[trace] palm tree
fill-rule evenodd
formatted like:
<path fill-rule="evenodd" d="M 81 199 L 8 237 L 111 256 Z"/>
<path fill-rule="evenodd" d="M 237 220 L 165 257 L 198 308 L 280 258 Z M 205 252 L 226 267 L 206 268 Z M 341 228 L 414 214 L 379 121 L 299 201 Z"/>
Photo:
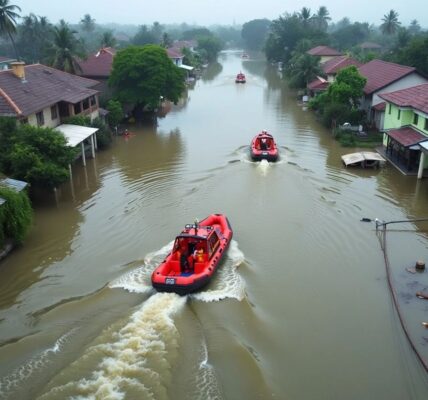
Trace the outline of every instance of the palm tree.
<path fill-rule="evenodd" d="M 9 4 L 9 0 L 0 0 L 0 34 L 7 34 L 11 41 L 17 59 L 19 60 L 19 56 L 12 35 L 16 33 L 16 19 L 20 18 L 19 14 L 14 11 L 16 10 L 21 11 L 20 7 L 15 5 Z"/>
<path fill-rule="evenodd" d="M 330 18 L 328 9 L 324 6 L 320 6 L 317 12 L 313 17 L 313 18 L 316 22 L 317 28 L 324 31 L 327 30 L 328 25 L 328 21 L 332 20 Z"/>
<path fill-rule="evenodd" d="M 319 63 L 319 59 L 308 54 L 302 54 L 299 56 L 293 57 L 294 61 L 290 66 L 289 72 L 287 74 L 290 80 L 290 85 L 293 87 L 302 88 L 306 88 L 309 83 L 318 75 L 322 74 L 322 70 Z"/>
<path fill-rule="evenodd" d="M 112 31 L 107 31 L 103 33 L 101 39 L 101 47 L 114 47 L 116 44 L 116 39 L 113 34 Z"/>
<path fill-rule="evenodd" d="M 383 22 L 380 27 L 383 33 L 389 35 L 391 35 L 395 33 L 398 29 L 401 24 L 398 20 L 398 15 L 399 15 L 396 11 L 392 10 L 391 9 L 387 15 L 386 13 L 382 19 Z"/>
<path fill-rule="evenodd" d="M 299 17 L 303 23 L 304 26 L 310 25 L 309 24 L 312 18 L 311 15 L 311 9 L 304 6 L 298 14 Z"/>
<path fill-rule="evenodd" d="M 91 14 L 85 14 L 83 18 L 80 21 L 81 26 L 82 24 L 82 28 L 85 32 L 90 33 L 95 29 L 95 19 L 92 19 L 90 15 Z"/>
<path fill-rule="evenodd" d="M 71 30 L 68 25 L 61 19 L 59 27 L 54 27 L 53 38 L 53 44 L 50 50 L 51 55 L 50 59 L 50 63 L 52 67 L 68 72 L 76 74 L 77 72 L 81 72 L 81 68 L 77 61 L 78 58 L 84 58 L 85 56 L 80 42 L 76 39 L 75 35 L 76 31 Z"/>
<path fill-rule="evenodd" d="M 421 30 L 421 27 L 416 19 L 413 19 L 410 24 L 408 29 L 411 34 L 414 35 L 418 34 Z"/>

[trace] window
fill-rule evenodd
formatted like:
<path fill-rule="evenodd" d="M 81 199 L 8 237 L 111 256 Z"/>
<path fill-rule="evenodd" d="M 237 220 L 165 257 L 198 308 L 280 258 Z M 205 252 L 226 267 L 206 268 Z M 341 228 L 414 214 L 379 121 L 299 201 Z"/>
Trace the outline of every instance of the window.
<path fill-rule="evenodd" d="M 391 103 L 389 103 L 388 112 L 388 114 L 391 114 L 391 110 L 392 108 Z"/>
<path fill-rule="evenodd" d="M 77 115 L 81 113 L 81 105 L 80 103 L 76 103 L 75 105 L 74 103 L 74 115 Z"/>
<path fill-rule="evenodd" d="M 428 118 L 425 118 L 425 122 L 424 127 L 425 130 L 428 130 Z"/>
<path fill-rule="evenodd" d="M 419 115 L 415 113 L 414 112 L 413 123 L 415 125 L 419 124 L 418 123 L 418 119 Z"/>
<path fill-rule="evenodd" d="M 57 119 L 58 115 L 57 110 L 57 106 L 55 105 L 51 107 L 51 119 L 53 120 Z"/>
<path fill-rule="evenodd" d="M 96 100 L 95 96 L 91 96 L 90 99 L 90 105 L 92 106 L 96 105 Z"/>
<path fill-rule="evenodd" d="M 83 110 L 87 110 L 89 107 L 89 99 L 85 99 L 84 101 L 83 99 Z"/>
<path fill-rule="evenodd" d="M 40 126 L 44 125 L 44 116 L 43 111 L 41 111 L 37 113 L 36 114 L 37 125 Z"/>
<path fill-rule="evenodd" d="M 401 117 L 401 111 L 399 108 L 397 118 L 399 121 Z"/>

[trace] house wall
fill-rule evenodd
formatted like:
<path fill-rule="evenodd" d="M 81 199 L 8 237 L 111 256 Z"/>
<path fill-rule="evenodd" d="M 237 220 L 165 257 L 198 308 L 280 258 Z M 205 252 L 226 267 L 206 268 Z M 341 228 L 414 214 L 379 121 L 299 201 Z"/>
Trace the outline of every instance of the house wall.
<path fill-rule="evenodd" d="M 327 61 L 336 57 L 338 56 L 320 56 L 320 63 L 323 63 Z"/>
<path fill-rule="evenodd" d="M 415 72 L 409 75 L 377 91 L 372 94 L 372 99 L 371 106 L 384 102 L 385 101 L 378 96 L 379 93 L 387 93 L 415 86 L 426 83 L 428 83 L 428 79 L 425 78 Z"/>
<path fill-rule="evenodd" d="M 384 129 L 392 129 L 410 125 L 428 136 L 428 121 L 427 123 L 424 121 L 428 120 L 428 115 L 425 115 L 418 112 L 418 124 L 413 124 L 415 112 L 413 109 L 401 109 L 400 118 L 398 118 L 399 111 L 399 107 L 391 103 L 387 103 L 385 111 Z"/>
<path fill-rule="evenodd" d="M 59 125 L 60 123 L 59 112 L 57 104 L 55 104 L 55 106 L 57 110 L 57 115 L 56 119 L 52 119 L 51 112 L 51 107 L 48 107 L 42 110 L 44 118 L 44 122 L 43 127 L 48 127 L 53 128 Z M 28 122 L 29 124 L 34 126 L 38 126 L 37 121 L 36 113 L 29 115 L 28 118 Z"/>

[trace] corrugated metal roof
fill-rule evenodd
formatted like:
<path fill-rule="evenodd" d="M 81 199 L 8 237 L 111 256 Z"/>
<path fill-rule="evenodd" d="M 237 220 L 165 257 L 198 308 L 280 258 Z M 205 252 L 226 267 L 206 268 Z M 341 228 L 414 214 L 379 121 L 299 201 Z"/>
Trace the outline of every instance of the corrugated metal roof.
<path fill-rule="evenodd" d="M 6 186 L 19 192 L 26 188 L 28 185 L 28 183 L 24 181 L 17 180 L 9 178 L 5 178 L 0 180 L 0 185 Z"/>
<path fill-rule="evenodd" d="M 98 128 L 87 127 L 83 126 L 68 124 L 63 124 L 56 127 L 55 126 L 55 130 L 59 131 L 64 134 L 70 147 L 75 147 L 93 134 L 98 131 Z"/>

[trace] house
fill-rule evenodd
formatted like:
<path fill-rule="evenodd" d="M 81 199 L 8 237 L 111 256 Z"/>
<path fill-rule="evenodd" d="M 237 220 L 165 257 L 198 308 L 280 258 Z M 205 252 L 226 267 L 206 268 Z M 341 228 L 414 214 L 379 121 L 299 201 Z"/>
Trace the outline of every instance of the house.
<path fill-rule="evenodd" d="M 320 63 L 323 63 L 335 57 L 343 55 L 340 52 L 334 49 L 327 46 L 317 46 L 307 51 L 306 53 L 311 55 L 314 56 L 320 57 Z"/>
<path fill-rule="evenodd" d="M 13 62 L 10 70 L 0 71 L 0 116 L 14 117 L 22 123 L 28 123 L 32 125 L 53 128 L 61 124 L 64 118 L 75 115 L 87 115 L 93 119 L 99 116 L 98 103 L 98 91 L 93 89 L 99 82 L 77 76 L 49 67 L 40 64 L 26 65 L 22 62 Z"/>
<path fill-rule="evenodd" d="M 387 93 L 382 93 L 378 96 L 385 102 L 384 137 L 384 154 L 388 159 L 392 163 L 404 173 L 414 175 L 418 172 L 418 178 L 422 178 L 424 172 L 428 167 L 428 83 L 423 84 L 400 90 Z"/>
<path fill-rule="evenodd" d="M 188 81 L 190 77 L 189 74 L 193 71 L 194 67 L 183 64 L 184 55 L 182 54 L 181 50 L 175 47 L 171 47 L 166 49 L 168 57 L 171 59 L 176 66 L 186 71 L 186 81 Z"/>
<path fill-rule="evenodd" d="M 339 71 L 343 69 L 352 65 L 358 68 L 363 64 L 356 60 L 351 57 L 343 55 L 344 56 L 340 56 L 334 57 L 325 62 L 321 64 L 322 69 L 324 73 L 327 78 L 328 82 L 334 82 L 336 76 Z"/>
<path fill-rule="evenodd" d="M 362 50 L 362 52 L 366 54 L 371 52 L 374 53 L 378 53 L 382 51 L 382 46 L 376 43 L 372 42 L 364 42 L 357 46 Z"/>
<path fill-rule="evenodd" d="M 325 62 L 320 65 L 323 71 L 323 77 L 317 76 L 317 78 L 313 81 L 308 84 L 307 87 L 311 96 L 313 96 L 327 89 L 330 83 L 334 82 L 337 74 L 340 70 L 349 66 L 353 65 L 357 67 L 361 66 L 360 62 L 350 57 L 346 56 L 338 56 L 332 58 Z"/>
<path fill-rule="evenodd" d="M 65 118 L 76 115 L 88 116 L 93 119 L 99 116 L 98 93 L 94 88 L 99 82 L 81 77 L 39 64 L 27 65 L 23 62 L 12 62 L 10 70 L 0 71 L 0 116 L 16 118 L 20 123 L 27 123 L 35 126 L 55 128 L 61 132 L 63 126 L 62 123 Z M 70 145 L 75 146 L 81 143 L 83 163 L 85 164 L 85 141 L 90 142 L 93 157 L 96 146 L 95 132 L 99 129 L 72 125 L 75 127 L 72 136 L 65 135 Z"/>
<path fill-rule="evenodd" d="M 188 49 L 192 52 L 194 52 L 197 46 L 197 41 L 195 40 L 183 40 L 179 41 L 177 40 L 173 42 L 173 48 L 180 49 L 186 48 Z"/>
<path fill-rule="evenodd" d="M 18 61 L 14 58 L 2 56 L 0 56 L 0 70 L 5 70 L 10 68 L 10 64 L 13 62 L 14 62 Z"/>
<path fill-rule="evenodd" d="M 383 99 L 378 95 L 408 88 L 428 82 L 428 79 L 419 74 L 415 68 L 411 67 L 375 59 L 359 67 L 358 69 L 361 75 L 368 79 L 364 88 L 364 97 L 361 103 L 361 108 L 366 112 L 368 121 L 374 124 L 379 130 L 383 129 L 385 110 L 385 105 Z"/>
<path fill-rule="evenodd" d="M 108 80 L 112 67 L 114 57 L 116 54 L 116 50 L 111 47 L 101 48 L 101 49 L 95 53 L 88 56 L 86 60 L 79 60 L 78 63 L 81 69 L 78 75 L 91 79 L 96 79 L 99 83 L 93 87 L 94 89 L 99 91 L 101 95 L 107 98 L 110 98 L 112 94 L 108 84 Z"/>

